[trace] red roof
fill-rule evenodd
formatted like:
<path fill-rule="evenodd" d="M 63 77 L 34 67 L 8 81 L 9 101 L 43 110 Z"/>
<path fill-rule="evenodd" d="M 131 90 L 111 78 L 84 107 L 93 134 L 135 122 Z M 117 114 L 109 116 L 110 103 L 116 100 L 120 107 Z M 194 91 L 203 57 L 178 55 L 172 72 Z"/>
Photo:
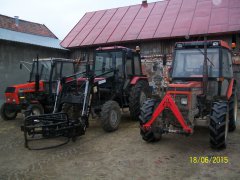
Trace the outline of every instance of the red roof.
<path fill-rule="evenodd" d="M 161 1 L 147 4 L 147 5 L 142 4 L 99 11 L 86 13 L 82 19 L 77 24 L 69 33 L 61 43 L 62 46 L 67 48 L 87 46 L 95 45 L 108 44 L 138 40 L 153 39 L 176 37 L 182 37 L 188 35 L 215 34 L 220 33 L 226 33 L 240 31 L 240 0 L 170 0 L 166 1 Z"/>
<path fill-rule="evenodd" d="M 31 22 L 18 19 L 18 27 L 15 22 L 15 18 L 7 17 L 9 16 L 0 15 L 0 28 L 6 29 L 19 32 L 36 35 L 48 37 L 54 38 L 58 39 L 57 38 L 45 25 Z"/>

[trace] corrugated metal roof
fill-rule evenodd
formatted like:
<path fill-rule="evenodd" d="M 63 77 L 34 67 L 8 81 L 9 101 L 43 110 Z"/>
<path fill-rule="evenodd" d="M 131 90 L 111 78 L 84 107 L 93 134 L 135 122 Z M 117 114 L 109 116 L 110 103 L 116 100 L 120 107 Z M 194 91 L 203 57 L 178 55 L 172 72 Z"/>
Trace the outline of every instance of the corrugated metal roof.
<path fill-rule="evenodd" d="M 19 19 L 18 20 L 18 25 L 16 25 L 15 18 L 10 17 L 3 15 L 0 14 L 0 28 L 7 29 L 14 31 L 25 33 L 32 34 L 49 37 L 56 38 L 57 40 L 57 37 L 43 24 L 36 23 L 23 20 Z"/>
<path fill-rule="evenodd" d="M 47 37 L 35 35 L 24 33 L 13 31 L 1 28 L 0 29 L 0 39 L 10 41 L 23 43 L 40 46 L 52 48 L 56 49 L 60 49 L 65 50 L 67 50 L 60 46 L 60 41 L 59 39 Z"/>
<path fill-rule="evenodd" d="M 98 45 L 109 43 L 116 43 L 136 40 L 155 39 L 177 37 L 182 37 L 188 35 L 214 34 L 240 31 L 240 0 L 169 0 L 167 1 L 161 1 L 147 4 L 147 5 L 142 4 L 92 12 L 86 13 L 82 19 L 78 23 L 69 33 L 61 43 L 62 46 L 68 48 L 85 46 Z"/>

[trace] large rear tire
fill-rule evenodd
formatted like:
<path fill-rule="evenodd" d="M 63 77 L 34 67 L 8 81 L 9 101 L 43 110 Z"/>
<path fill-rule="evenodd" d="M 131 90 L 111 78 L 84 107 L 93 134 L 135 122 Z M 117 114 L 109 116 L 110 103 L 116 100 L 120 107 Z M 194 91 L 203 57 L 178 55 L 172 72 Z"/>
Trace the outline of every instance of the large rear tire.
<path fill-rule="evenodd" d="M 238 106 L 237 92 L 235 87 L 233 90 L 233 93 L 229 101 L 229 132 L 231 132 L 235 131 L 236 127 L 237 120 Z"/>
<path fill-rule="evenodd" d="M 142 139 L 148 142 L 153 142 L 161 140 L 162 135 L 163 134 L 156 130 L 157 126 L 157 121 L 155 121 L 150 130 L 145 130 L 141 127 L 145 124 L 150 120 L 153 114 L 154 110 L 159 103 L 157 100 L 153 99 L 149 99 L 143 103 L 141 110 L 140 117 L 139 115 L 140 123 L 140 133 L 142 137 Z"/>
<path fill-rule="evenodd" d="M 108 100 L 110 101 L 105 102 L 102 107 L 101 110 L 101 115 L 100 119 L 103 130 L 107 132 L 111 132 L 117 130 L 119 126 L 121 119 L 121 111 L 119 105 L 116 101 Z"/>
<path fill-rule="evenodd" d="M 129 100 L 129 106 L 130 114 L 133 120 L 139 120 L 140 111 L 141 107 L 146 100 L 151 96 L 151 91 L 148 82 L 143 80 L 139 80 L 132 88 L 130 93 Z"/>
<path fill-rule="evenodd" d="M 1 109 L 0 110 L 2 119 L 7 121 L 8 120 L 14 120 L 16 117 L 18 113 L 17 111 L 12 111 L 7 109 L 7 105 L 8 106 L 5 102 L 1 107 Z"/>
<path fill-rule="evenodd" d="M 227 102 L 215 102 L 214 104 L 213 102 L 212 112 L 211 112 L 209 129 L 210 131 L 210 144 L 212 148 L 217 149 L 221 149 L 226 148 L 227 144 L 228 126 L 229 125 L 226 120 L 227 110 Z"/>

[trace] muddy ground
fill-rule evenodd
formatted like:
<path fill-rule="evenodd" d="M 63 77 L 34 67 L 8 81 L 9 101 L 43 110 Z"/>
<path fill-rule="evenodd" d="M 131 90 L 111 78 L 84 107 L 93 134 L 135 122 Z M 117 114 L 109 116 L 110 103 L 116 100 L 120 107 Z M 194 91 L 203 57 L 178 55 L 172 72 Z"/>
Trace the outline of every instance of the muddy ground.
<path fill-rule="evenodd" d="M 127 180 L 166 179 L 239 179 L 240 175 L 240 127 L 233 133 L 229 134 L 228 146 L 226 150 L 220 151 L 212 150 L 209 146 L 208 129 L 204 128 L 198 128 L 192 136 L 188 137 L 177 135 L 165 135 L 161 141 L 156 143 L 151 144 L 144 142 L 139 134 L 138 123 L 130 120 L 128 113 L 125 113 L 119 130 L 113 133 L 105 133 L 96 121 L 91 121 L 91 126 L 87 131 L 85 135 L 77 139 L 75 143 L 71 142 L 66 145 L 53 149 L 38 151 L 30 151 L 24 147 L 23 133 L 19 129 L 23 121 L 21 117 L 14 121 L 4 121 L 0 119 L 0 179 L 77 179 L 90 180 L 94 179 Z M 195 157 L 227 157 L 228 163 L 191 163 L 190 158 Z"/>

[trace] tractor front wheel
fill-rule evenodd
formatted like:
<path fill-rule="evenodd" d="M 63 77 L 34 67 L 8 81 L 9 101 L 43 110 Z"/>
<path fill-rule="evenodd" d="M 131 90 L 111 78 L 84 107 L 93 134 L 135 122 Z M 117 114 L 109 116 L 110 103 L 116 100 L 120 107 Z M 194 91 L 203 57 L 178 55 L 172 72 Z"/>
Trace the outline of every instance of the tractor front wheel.
<path fill-rule="evenodd" d="M 27 111 L 30 111 L 32 115 L 36 115 L 37 116 L 43 114 L 44 114 L 44 110 L 41 104 L 32 104 L 28 106 Z"/>
<path fill-rule="evenodd" d="M 140 117 L 139 115 L 140 123 L 140 133 L 142 137 L 142 139 L 148 142 L 153 142 L 161 140 L 162 135 L 163 134 L 156 129 L 159 127 L 161 127 L 161 122 L 158 122 L 162 120 L 160 119 L 159 121 L 159 119 L 155 121 L 150 129 L 148 130 L 143 129 L 143 125 L 147 123 L 151 118 L 153 114 L 154 110 L 158 104 L 159 102 L 154 99 L 149 99 L 143 103 L 141 110 Z"/>
<path fill-rule="evenodd" d="M 238 106 L 237 92 L 235 87 L 233 90 L 233 93 L 230 99 L 229 104 L 229 132 L 231 132 L 235 131 L 236 127 L 237 120 Z"/>
<path fill-rule="evenodd" d="M 110 100 L 103 104 L 102 108 L 101 109 L 101 118 L 100 116 L 101 123 L 103 130 L 107 132 L 111 132 L 117 130 L 119 126 L 121 119 L 121 111 L 118 103 L 115 101 Z"/>
<path fill-rule="evenodd" d="M 14 110 L 12 110 L 7 107 L 9 105 L 5 103 L 1 106 L 1 110 L 0 111 L 1 111 L 1 115 L 2 119 L 7 121 L 8 120 L 14 120 L 16 117 L 18 112 Z"/>
<path fill-rule="evenodd" d="M 226 118 L 227 113 L 227 102 L 215 102 L 214 104 L 213 102 L 212 112 L 211 112 L 209 129 L 210 131 L 210 144 L 212 148 L 217 149 L 221 149 L 226 148 L 228 131 L 228 125 L 229 125 Z"/>
<path fill-rule="evenodd" d="M 140 109 L 143 104 L 151 94 L 151 91 L 149 85 L 147 81 L 146 81 L 141 80 L 137 82 L 137 84 L 132 87 L 129 98 L 129 106 L 130 114 L 133 120 L 139 120 L 140 111 L 141 111 Z"/>

